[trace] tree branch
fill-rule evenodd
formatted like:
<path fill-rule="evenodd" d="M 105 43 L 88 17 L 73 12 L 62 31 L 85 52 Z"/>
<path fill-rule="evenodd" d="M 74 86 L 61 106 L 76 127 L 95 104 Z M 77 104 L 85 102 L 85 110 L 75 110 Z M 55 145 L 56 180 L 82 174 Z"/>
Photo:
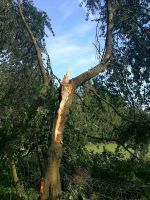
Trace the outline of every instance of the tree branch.
<path fill-rule="evenodd" d="M 80 85 L 84 83 L 97 75 L 101 72 L 103 72 L 107 67 L 111 58 L 112 54 L 112 44 L 113 38 L 112 34 L 113 30 L 113 15 L 114 9 L 113 11 L 111 0 L 106 0 L 107 10 L 108 15 L 107 20 L 107 28 L 106 39 L 105 48 L 106 48 L 104 56 L 101 63 L 99 64 L 87 71 L 72 79 L 72 80 L 74 83 L 75 88 L 76 88 Z"/>
<path fill-rule="evenodd" d="M 18 0 L 18 5 L 19 13 L 21 17 L 23 23 L 28 33 L 33 44 L 35 48 L 37 59 L 37 60 L 39 67 L 43 82 L 43 84 L 48 85 L 49 81 L 49 79 L 46 72 L 45 68 L 42 61 L 42 55 L 41 48 L 40 48 L 34 35 L 26 21 L 24 16 L 22 12 L 21 5 L 21 4 L 20 0 Z"/>

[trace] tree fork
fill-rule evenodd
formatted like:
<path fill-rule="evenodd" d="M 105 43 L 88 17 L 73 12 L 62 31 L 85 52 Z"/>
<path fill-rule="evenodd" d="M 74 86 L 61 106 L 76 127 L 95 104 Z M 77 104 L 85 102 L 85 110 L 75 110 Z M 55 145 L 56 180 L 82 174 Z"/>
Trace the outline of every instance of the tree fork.
<path fill-rule="evenodd" d="M 61 83 L 61 100 L 57 114 L 54 123 L 51 138 L 50 144 L 48 148 L 47 161 L 47 165 L 44 178 L 44 189 L 42 194 L 41 192 L 41 200 L 61 200 L 61 189 L 60 176 L 59 172 L 62 153 L 63 136 L 63 132 L 68 115 L 72 102 L 74 92 L 76 88 L 97 75 L 102 72 L 106 69 L 108 65 L 112 55 L 112 43 L 113 39 L 112 35 L 113 29 L 113 15 L 114 11 L 112 7 L 112 0 L 106 0 L 107 12 L 107 30 L 104 56 L 102 62 L 89 70 L 70 80 L 67 75 L 65 76 Z M 33 34 L 30 28 L 26 22 L 22 12 L 20 4 L 20 0 L 18 0 L 18 5 L 20 14 L 23 22 L 37 53 L 37 59 L 44 85 L 48 85 L 49 81 L 42 61 L 41 53 L 41 49 L 37 44 L 36 39 Z"/>
<path fill-rule="evenodd" d="M 72 103 L 73 97 L 74 92 L 76 88 L 105 70 L 107 67 L 111 58 L 112 54 L 112 43 L 113 21 L 113 12 L 111 0 L 107 0 L 107 11 L 108 13 L 107 24 L 106 45 L 105 43 L 106 48 L 104 56 L 102 62 L 91 69 L 70 80 L 69 79 L 68 75 L 64 76 L 64 77 L 61 83 L 61 100 L 57 114 L 54 124 L 51 137 L 51 141 L 50 145 L 48 149 L 48 156 L 47 158 L 48 162 L 45 175 L 44 182 L 44 190 L 42 194 L 41 195 L 41 200 L 60 200 L 61 198 L 61 187 L 60 176 L 59 172 L 61 159 L 62 156 L 63 132 L 70 108 Z"/>

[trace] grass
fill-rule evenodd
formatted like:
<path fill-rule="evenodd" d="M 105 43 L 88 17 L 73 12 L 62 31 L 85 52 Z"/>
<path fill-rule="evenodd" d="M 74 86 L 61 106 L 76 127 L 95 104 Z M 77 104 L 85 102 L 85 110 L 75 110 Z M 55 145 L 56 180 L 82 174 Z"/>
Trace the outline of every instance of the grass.
<path fill-rule="evenodd" d="M 111 143 L 107 144 L 90 144 L 86 145 L 87 150 L 89 151 L 93 151 L 95 153 L 102 153 L 104 149 L 104 148 L 109 151 L 111 152 L 115 152 L 115 149 L 117 146 L 118 145 Z"/>
<path fill-rule="evenodd" d="M 96 144 L 90 143 L 92 144 L 87 144 L 86 147 L 89 152 L 98 153 L 102 153 L 104 149 L 104 148 L 108 151 L 114 153 L 117 146 L 117 144 L 113 143 L 109 143 L 105 144 L 101 143 L 102 144 Z M 122 149 L 122 154 L 123 154 L 125 159 L 131 158 L 130 157 L 131 154 L 129 152 L 122 148 L 121 151 Z M 149 150 L 146 156 L 149 160 L 150 158 L 150 147 L 149 145 Z M 133 154 L 133 149 L 129 149 L 130 150 Z"/>

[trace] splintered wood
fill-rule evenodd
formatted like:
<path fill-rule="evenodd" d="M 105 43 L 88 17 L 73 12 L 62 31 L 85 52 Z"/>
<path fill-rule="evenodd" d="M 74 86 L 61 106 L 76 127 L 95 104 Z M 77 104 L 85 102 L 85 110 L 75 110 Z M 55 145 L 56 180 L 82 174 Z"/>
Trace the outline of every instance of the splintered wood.
<path fill-rule="evenodd" d="M 57 115 L 58 115 L 57 118 L 55 129 L 54 138 L 56 142 L 61 143 L 62 143 L 62 124 L 65 119 L 65 118 L 67 114 L 67 107 L 68 107 L 67 105 L 69 101 L 70 94 L 72 93 L 72 86 L 69 82 L 69 79 L 68 74 L 66 74 L 63 79 L 61 83 L 61 100 Z"/>
<path fill-rule="evenodd" d="M 42 177 L 41 180 L 40 191 L 41 195 L 44 191 L 44 178 Z"/>

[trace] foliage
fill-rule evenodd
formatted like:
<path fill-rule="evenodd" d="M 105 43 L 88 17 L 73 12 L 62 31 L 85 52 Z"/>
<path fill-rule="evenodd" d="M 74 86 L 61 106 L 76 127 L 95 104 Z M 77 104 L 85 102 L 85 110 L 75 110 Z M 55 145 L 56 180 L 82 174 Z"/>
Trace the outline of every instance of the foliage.
<path fill-rule="evenodd" d="M 0 77 L 1 75 L 0 84 L 0 102 L 1 106 L 0 121 L 0 142 L 1 156 L 0 160 L 4 162 L 3 158 L 7 158 L 8 153 L 7 150 L 7 146 L 11 147 L 12 154 L 15 158 L 17 169 L 19 173 L 20 180 L 24 182 L 26 187 L 28 185 L 31 191 L 35 187 L 38 192 L 39 186 L 38 184 L 38 188 L 30 182 L 32 178 L 39 184 L 40 180 L 41 172 L 40 170 L 35 170 L 39 165 L 39 161 L 37 161 L 37 155 L 32 152 L 37 152 L 37 147 L 42 143 L 42 147 L 39 147 L 40 149 L 45 148 L 43 151 L 45 152 L 47 148 L 46 144 L 49 133 L 49 127 L 51 126 L 49 122 L 53 120 L 57 103 L 57 92 L 52 80 L 49 86 L 47 96 L 44 96 L 41 92 L 43 88 L 36 59 L 36 54 L 31 41 L 22 23 L 18 10 L 18 6 L 15 1 L 8 1 L 0 1 L 0 18 L 1 28 L 0 35 L 1 39 L 0 44 Z M 45 46 L 45 27 L 47 26 L 53 34 L 50 22 L 46 13 L 42 11 L 38 11 L 36 7 L 34 6 L 32 1 L 23 1 L 22 7 L 27 21 L 35 35 L 42 50 L 43 55 L 45 59 L 45 65 L 51 77 L 51 69 L 50 62 Z M 14 189 L 11 184 L 7 180 L 7 189 L 11 188 L 10 195 L 11 198 L 15 198 L 15 194 Z M 6 168 L 6 170 L 9 176 L 9 180 L 11 180 L 10 168 Z M 10 197 L 5 193 L 4 189 L 2 195 L 8 199 Z M 33 174 L 33 178 L 29 177 L 28 170 L 29 165 L 30 167 L 30 175 Z M 4 183 L 2 183 L 2 189 L 4 187 Z M 2 169 L 6 167 L 3 164 Z M 42 131 L 43 135 L 40 135 Z M 8 161 L 7 165 L 9 165 Z"/>
<path fill-rule="evenodd" d="M 116 134 L 119 139 L 120 142 L 127 145 L 128 148 L 131 148 L 135 150 L 135 154 L 140 154 L 136 156 L 140 156 L 143 160 L 144 158 L 148 152 L 150 137 L 150 115 L 147 113 L 142 111 L 140 112 L 135 112 L 134 118 L 130 116 L 128 117 L 129 121 L 127 122 L 123 122 L 120 126 L 116 131 Z M 137 152 L 140 151 L 140 153 Z"/>
<path fill-rule="evenodd" d="M 149 0 L 126 1 L 121 1 L 112 1 L 112 4 L 114 4 L 114 9 L 116 12 L 114 19 L 115 21 L 115 26 L 113 32 L 113 57 L 109 67 L 104 73 L 95 78 L 101 83 L 107 87 L 110 91 L 123 97 L 125 101 L 129 103 L 133 107 L 139 107 L 143 106 L 145 108 L 149 108 L 149 90 L 150 84 L 149 79 L 150 73 L 149 66 L 150 62 L 149 57 L 150 44 L 149 29 L 149 23 L 150 19 L 149 10 Z M 105 36 L 106 30 L 106 22 L 107 18 L 106 3 L 107 1 L 94 0 L 90 1 L 86 0 L 83 0 L 83 4 L 87 7 L 87 15 L 91 13 L 95 14 L 95 18 L 93 21 L 97 22 L 96 44 L 98 56 L 102 59 L 105 48 L 102 46 L 100 42 Z"/>
<path fill-rule="evenodd" d="M 145 199 L 150 196 L 149 191 L 150 165 L 149 160 L 143 158 L 146 153 L 149 145 L 150 115 L 143 110 L 149 105 L 149 54 L 148 56 L 150 40 L 148 36 L 149 32 L 148 23 L 149 19 L 149 15 L 147 11 L 149 1 L 121 1 L 117 0 L 115 5 L 117 10 L 115 18 L 115 27 L 113 33 L 113 57 L 108 70 L 91 81 L 83 85 L 77 90 L 65 129 L 64 140 L 63 158 L 61 171 L 64 199 L 81 199 L 85 198 L 96 199 Z M 22 4 L 23 13 L 41 48 L 45 65 L 51 81 L 45 92 L 42 83 L 36 59 L 36 53 L 20 18 L 16 1 L 10 0 L 2 0 L 0 3 L 0 32 L 1 36 L 0 47 L 0 102 L 1 106 L 0 121 L 0 164 L 0 199 L 16 199 L 8 162 L 9 153 L 7 147 L 11 148 L 11 154 L 15 161 L 19 177 L 31 199 L 37 199 L 39 195 L 40 180 L 43 173 L 43 169 L 46 165 L 46 156 L 50 135 L 59 102 L 59 95 L 58 86 L 54 80 L 50 64 L 45 45 L 45 27 L 48 27 L 54 35 L 50 22 L 46 13 L 42 11 L 37 10 L 32 1 L 24 0 Z M 88 142 L 93 142 L 91 137 L 101 139 L 103 143 L 107 141 L 102 139 L 116 139 L 118 146 L 124 145 L 127 149 L 132 147 L 135 157 L 132 156 L 128 159 L 123 159 L 123 153 L 120 149 L 113 152 L 109 152 L 104 148 L 101 153 L 92 153 L 87 150 L 86 146 Z M 107 14 L 105 1 L 93 0 L 84 0 L 83 2 L 87 8 L 87 15 L 96 13 L 97 31 L 97 41 L 99 45 L 100 36 L 105 36 Z M 136 154 L 136 151 L 140 152 L 140 156 Z"/>

